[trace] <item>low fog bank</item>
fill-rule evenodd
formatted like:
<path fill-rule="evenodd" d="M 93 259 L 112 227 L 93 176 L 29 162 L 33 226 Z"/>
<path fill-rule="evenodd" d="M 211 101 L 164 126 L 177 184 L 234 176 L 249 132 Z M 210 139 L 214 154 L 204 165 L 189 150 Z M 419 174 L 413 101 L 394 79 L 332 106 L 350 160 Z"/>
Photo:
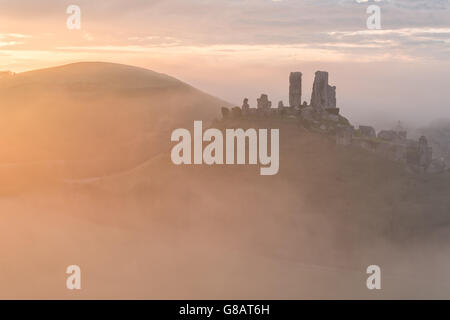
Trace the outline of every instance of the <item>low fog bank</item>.
<path fill-rule="evenodd" d="M 450 205 L 448 194 L 450 183 L 449 177 L 411 174 L 399 165 L 360 150 L 337 146 L 326 138 L 309 133 L 295 124 L 271 124 L 280 128 L 280 173 L 270 177 L 260 176 L 257 166 L 173 166 L 168 153 L 162 153 L 133 168 L 97 179 L 61 182 L 2 196 L 0 204 L 4 222 L 0 231 L 4 262 L 1 267 L 2 298 L 239 298 L 245 299 L 280 298 L 448 298 L 450 294 L 450 279 L 446 275 L 449 265 L 448 209 Z M 78 293 L 65 290 L 65 268 L 71 264 L 79 264 L 83 273 L 83 290 Z M 380 265 L 382 272 L 382 291 L 369 291 L 366 287 L 366 267 L 373 264 Z M 268 123 L 248 123 L 243 125 L 268 127 Z"/>

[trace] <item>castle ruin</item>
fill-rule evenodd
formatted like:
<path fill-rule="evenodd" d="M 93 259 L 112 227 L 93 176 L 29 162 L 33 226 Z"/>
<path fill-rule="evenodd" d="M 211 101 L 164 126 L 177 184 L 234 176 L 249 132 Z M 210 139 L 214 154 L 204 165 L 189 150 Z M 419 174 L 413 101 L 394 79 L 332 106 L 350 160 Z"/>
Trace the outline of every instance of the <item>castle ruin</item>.
<path fill-rule="evenodd" d="M 232 118 L 257 119 L 262 117 L 266 118 L 275 117 L 292 121 L 298 121 L 305 128 L 310 131 L 328 135 L 335 138 L 336 144 L 346 146 L 356 146 L 381 155 L 386 158 L 407 164 L 408 166 L 425 170 L 429 169 L 436 161 L 432 159 L 432 149 L 428 144 L 426 137 L 422 136 L 418 141 L 408 139 L 406 130 L 399 128 L 392 130 L 382 130 L 377 133 L 373 127 L 361 125 L 357 130 L 352 126 L 348 120 L 340 114 L 340 110 L 337 106 L 336 87 L 330 85 L 328 72 L 318 70 L 315 74 L 310 103 L 302 100 L 302 72 L 291 72 L 289 76 L 289 106 L 285 106 L 280 100 L 276 108 L 272 108 L 272 104 L 267 94 L 262 94 L 257 100 L 257 108 L 251 108 L 246 97 L 243 101 L 242 107 L 235 107 L 230 110 L 222 108 L 223 119 Z"/>

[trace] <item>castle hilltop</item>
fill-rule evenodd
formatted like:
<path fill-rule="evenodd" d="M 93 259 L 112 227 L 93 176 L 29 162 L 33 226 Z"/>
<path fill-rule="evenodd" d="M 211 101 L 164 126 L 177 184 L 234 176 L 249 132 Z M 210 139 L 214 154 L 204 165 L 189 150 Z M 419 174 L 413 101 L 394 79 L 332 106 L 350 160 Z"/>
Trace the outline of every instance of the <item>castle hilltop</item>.
<path fill-rule="evenodd" d="M 289 106 L 285 106 L 283 101 L 279 101 L 277 107 L 274 108 L 267 94 L 262 94 L 257 100 L 257 107 L 252 109 L 246 97 L 243 101 L 242 107 L 222 108 L 222 122 L 231 119 L 250 119 L 254 120 L 275 118 L 298 122 L 302 126 L 309 131 L 327 135 L 335 139 L 338 145 L 349 146 L 356 146 L 381 155 L 386 158 L 403 163 L 412 169 L 437 173 L 445 171 L 445 165 L 442 160 L 432 159 L 432 149 L 424 135 L 418 141 L 407 138 L 407 132 L 400 127 L 393 130 L 382 130 L 378 132 L 371 126 L 360 126 L 356 129 L 348 120 L 340 114 L 341 109 L 337 107 L 336 87 L 329 85 L 329 76 L 327 71 L 316 71 L 314 80 L 310 102 L 302 101 L 302 72 L 291 72 L 289 78 Z"/>

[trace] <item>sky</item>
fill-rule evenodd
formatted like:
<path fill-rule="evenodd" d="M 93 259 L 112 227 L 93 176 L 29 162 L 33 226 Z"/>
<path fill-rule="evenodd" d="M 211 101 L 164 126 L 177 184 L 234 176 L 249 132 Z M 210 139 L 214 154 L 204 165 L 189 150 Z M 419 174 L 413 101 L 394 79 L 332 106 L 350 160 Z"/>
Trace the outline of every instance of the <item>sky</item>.
<path fill-rule="evenodd" d="M 412 126 L 421 125 L 441 117 L 450 118 L 450 6 L 449 0 L 195 0 L 77 0 L 64 1 L 60 0 L 0 0 L 0 70 L 19 72 L 81 61 L 106 61 L 140 66 L 176 77 L 204 91 L 238 105 L 248 96 L 251 105 L 255 107 L 257 95 L 267 93 L 275 106 L 282 99 L 287 105 L 289 71 L 303 71 L 303 98 L 308 101 L 315 70 L 330 71 L 330 83 L 337 86 L 337 101 L 342 113 L 358 124 L 373 123 L 380 126 L 388 126 L 400 120 Z M 81 10 L 81 28 L 74 30 L 67 29 L 66 22 L 69 16 L 66 12 L 68 5 L 78 5 Z M 370 15 L 366 11 L 371 4 L 381 8 L 381 30 L 368 30 L 366 22 Z"/>

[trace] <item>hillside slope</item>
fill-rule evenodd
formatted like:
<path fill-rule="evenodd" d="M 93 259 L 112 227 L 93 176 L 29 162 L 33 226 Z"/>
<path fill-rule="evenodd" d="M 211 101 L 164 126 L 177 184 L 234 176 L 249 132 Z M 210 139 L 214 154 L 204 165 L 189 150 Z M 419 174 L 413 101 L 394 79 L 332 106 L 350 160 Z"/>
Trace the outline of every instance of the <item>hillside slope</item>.
<path fill-rule="evenodd" d="M 219 114 L 219 108 L 227 103 L 202 92 L 174 78 L 145 69 L 117 64 L 94 62 L 86 62 L 39 70 L 2 77 L 0 81 L 0 175 L 17 167 L 20 172 L 33 171 L 35 167 L 45 164 L 52 173 L 56 172 L 63 177 L 82 177 L 106 174 L 134 166 L 167 149 L 166 135 L 175 128 L 185 126 L 197 119 L 211 120 Z"/>

